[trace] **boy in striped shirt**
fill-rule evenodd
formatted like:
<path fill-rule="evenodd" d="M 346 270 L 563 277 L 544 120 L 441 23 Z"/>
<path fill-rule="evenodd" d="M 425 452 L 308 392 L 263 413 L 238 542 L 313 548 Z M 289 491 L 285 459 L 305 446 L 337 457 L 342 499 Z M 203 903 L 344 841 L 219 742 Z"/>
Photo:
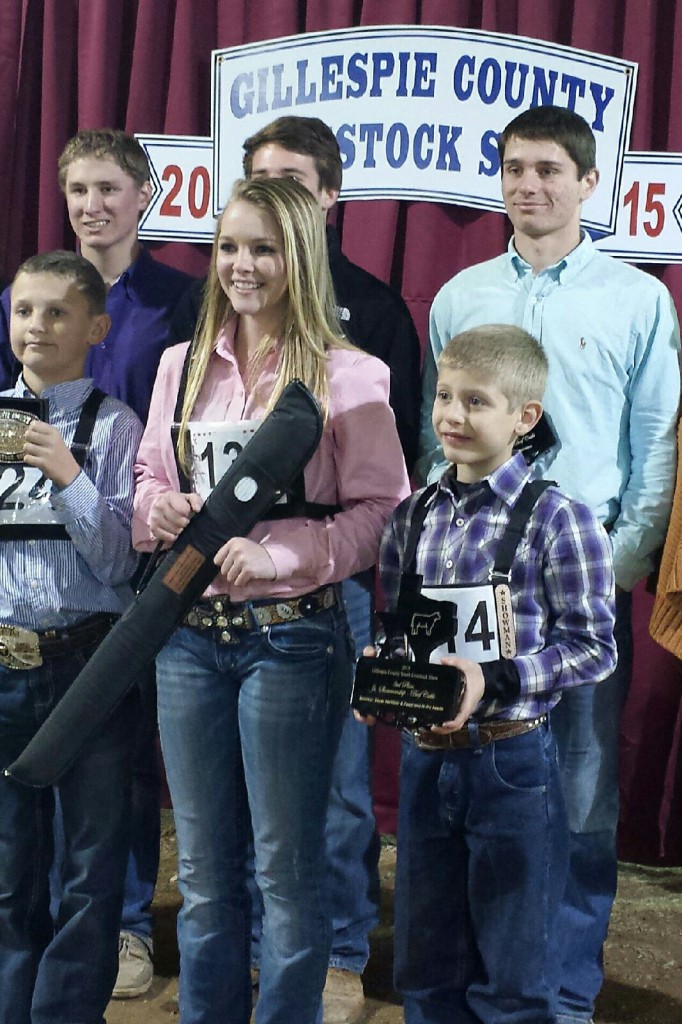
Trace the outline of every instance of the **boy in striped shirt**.
<path fill-rule="evenodd" d="M 129 537 L 133 495 L 133 465 L 143 426 L 134 412 L 117 400 L 103 395 L 83 374 L 88 351 L 105 337 L 109 324 L 104 279 L 90 262 L 73 252 L 53 252 L 30 258 L 19 269 L 12 285 L 10 331 L 12 348 L 23 369 L 15 387 L 0 394 L 0 700 L 0 769 L 17 757 L 67 689 L 132 597 L 128 583 L 138 563 Z M 131 739 L 134 734 L 133 700 L 124 702 L 53 788 L 34 791 L 0 775 L 0 1021 L 45 1024 L 61 1021 L 101 1021 L 117 975 L 119 927 L 129 840 Z M 54 852 L 53 817 L 57 800 L 61 809 L 65 842 L 58 887 L 56 920 L 51 917 L 49 875 Z"/>

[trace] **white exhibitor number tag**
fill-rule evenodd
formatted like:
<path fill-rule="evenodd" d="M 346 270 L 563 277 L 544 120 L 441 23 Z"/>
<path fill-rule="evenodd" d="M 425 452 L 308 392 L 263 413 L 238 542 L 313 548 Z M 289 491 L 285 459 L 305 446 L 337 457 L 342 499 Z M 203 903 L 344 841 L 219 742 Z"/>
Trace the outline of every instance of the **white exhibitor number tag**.
<path fill-rule="evenodd" d="M 454 645 L 456 655 L 478 663 L 496 660 L 501 657 L 498 623 L 494 588 L 492 584 L 487 583 L 474 586 L 443 586 L 423 587 L 421 592 L 424 597 L 437 601 L 449 601 L 454 607 L 455 628 Z M 453 653 L 446 643 L 432 651 L 429 662 L 439 663 L 441 658 Z"/>
<path fill-rule="evenodd" d="M 246 420 L 237 422 L 192 422 L 188 423 L 192 464 L 192 480 L 194 490 L 205 500 L 251 439 L 260 425 L 261 420 Z"/>
<path fill-rule="evenodd" d="M 50 504 L 50 496 L 52 484 L 37 467 L 24 466 L 20 463 L 0 463 L 0 526 L 14 525 L 55 525 L 59 522 Z"/>

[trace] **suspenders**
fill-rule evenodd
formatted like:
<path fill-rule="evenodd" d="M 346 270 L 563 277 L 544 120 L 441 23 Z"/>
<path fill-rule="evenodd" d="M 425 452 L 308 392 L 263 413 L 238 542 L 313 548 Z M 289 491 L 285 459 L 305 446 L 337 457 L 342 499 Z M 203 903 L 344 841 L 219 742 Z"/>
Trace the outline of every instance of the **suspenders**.
<path fill-rule="evenodd" d="M 80 416 L 71 446 L 71 452 L 82 470 L 89 447 L 96 418 L 106 394 L 94 386 L 82 407 Z"/>
<path fill-rule="evenodd" d="M 544 491 L 555 482 L 547 480 L 534 480 L 526 483 L 512 510 L 509 521 L 503 534 L 498 543 L 494 564 L 490 570 L 489 579 L 493 584 L 508 583 L 513 562 L 530 515 L 535 505 Z M 414 574 L 416 563 L 416 550 L 426 517 L 428 503 L 436 491 L 438 485 L 435 483 L 428 486 L 420 496 L 415 506 L 405 547 L 403 575 Z"/>
<path fill-rule="evenodd" d="M 96 419 L 105 395 L 100 389 L 94 387 L 83 404 L 70 449 L 81 470 L 84 467 Z M 13 522 L 3 523 L 0 527 L 0 540 L 31 539 L 47 539 L 70 540 L 69 536 L 64 526 L 58 523 L 22 521 L 18 518 Z"/>
<path fill-rule="evenodd" d="M 498 639 L 500 656 L 504 658 L 513 657 L 516 650 L 512 598 L 510 587 L 511 570 L 518 547 L 528 522 L 531 511 L 542 494 L 553 481 L 535 480 L 526 483 L 512 510 L 504 532 L 498 542 L 494 563 L 489 571 L 487 581 L 469 581 L 460 585 L 466 590 L 475 587 L 491 588 L 498 624 Z M 436 490 L 437 483 L 426 488 L 419 498 L 414 509 L 406 543 L 397 606 L 398 615 L 412 608 L 425 608 L 432 601 L 424 592 L 422 575 L 416 572 L 416 551 L 426 516 L 429 502 Z"/>

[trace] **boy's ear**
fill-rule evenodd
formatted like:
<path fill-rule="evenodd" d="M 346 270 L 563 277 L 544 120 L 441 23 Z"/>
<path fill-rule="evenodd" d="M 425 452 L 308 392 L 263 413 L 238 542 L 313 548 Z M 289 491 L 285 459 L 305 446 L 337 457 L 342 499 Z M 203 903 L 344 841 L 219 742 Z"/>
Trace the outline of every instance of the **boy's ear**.
<path fill-rule="evenodd" d="M 584 201 L 592 195 L 596 188 L 599 181 L 599 170 L 595 167 L 587 171 L 580 182 L 580 197 L 581 201 Z"/>
<path fill-rule="evenodd" d="M 108 333 L 111 325 L 111 318 L 107 313 L 99 314 L 92 317 L 89 335 L 87 339 L 88 345 L 93 346 L 100 344 Z"/>
<path fill-rule="evenodd" d="M 522 405 L 517 423 L 515 427 L 515 431 L 518 436 L 523 436 L 535 427 L 542 415 L 543 409 L 542 402 L 535 400 L 529 400 Z"/>
<path fill-rule="evenodd" d="M 318 197 L 321 206 L 326 215 L 331 208 L 333 207 L 337 200 L 339 195 L 339 190 L 331 189 L 321 189 Z"/>
<path fill-rule="evenodd" d="M 153 188 L 151 182 L 148 180 L 144 182 L 140 188 L 140 213 L 145 211 L 151 201 L 153 193 Z"/>

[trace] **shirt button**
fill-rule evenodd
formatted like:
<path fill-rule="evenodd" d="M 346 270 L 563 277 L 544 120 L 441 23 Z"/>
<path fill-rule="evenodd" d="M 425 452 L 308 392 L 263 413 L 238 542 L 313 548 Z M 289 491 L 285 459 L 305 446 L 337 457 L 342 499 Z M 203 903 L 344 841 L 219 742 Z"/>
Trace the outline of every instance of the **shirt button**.
<path fill-rule="evenodd" d="M 445 566 L 445 567 L 449 569 L 453 567 L 453 561 L 449 559 L 449 560 L 446 561 Z"/>
<path fill-rule="evenodd" d="M 460 517 L 455 520 L 455 525 L 458 527 L 463 527 L 465 524 L 466 520 Z"/>
<path fill-rule="evenodd" d="M 39 581 L 37 580 L 32 580 L 31 583 L 31 587 L 34 589 L 38 589 L 40 585 Z"/>

